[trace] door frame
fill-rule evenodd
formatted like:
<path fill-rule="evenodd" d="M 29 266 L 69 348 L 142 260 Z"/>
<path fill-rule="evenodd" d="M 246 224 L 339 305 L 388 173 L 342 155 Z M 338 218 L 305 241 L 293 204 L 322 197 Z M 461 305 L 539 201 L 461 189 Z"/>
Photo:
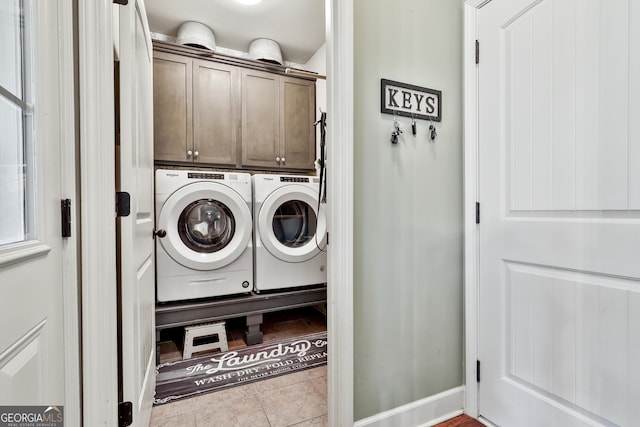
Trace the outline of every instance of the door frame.
<path fill-rule="evenodd" d="M 79 127 L 79 175 L 81 204 L 80 208 L 81 262 L 82 297 L 81 306 L 82 320 L 83 426 L 118 426 L 117 310 L 116 275 L 115 180 L 114 81 L 114 62 L 113 16 L 114 8 L 110 1 L 77 1 L 78 71 L 77 75 Z"/>
<path fill-rule="evenodd" d="M 86 243 L 81 247 L 82 309 L 83 394 L 83 425 L 117 425 L 117 366 L 116 307 L 114 167 L 113 30 L 112 6 L 110 2 L 77 2 L 78 19 L 79 121 L 80 178 L 82 203 L 81 210 L 81 233 L 83 242 L 92 242 L 91 249 Z M 332 344 L 329 348 L 328 380 L 330 425 L 353 425 L 353 179 L 353 0 L 326 0 L 327 56 L 328 139 L 331 147 L 331 177 L 327 184 L 331 202 L 328 206 L 330 228 L 333 235 L 328 256 L 328 280 L 329 284 L 327 297 L 328 331 Z"/>
<path fill-rule="evenodd" d="M 61 169 L 62 198 L 72 200 L 72 236 L 63 240 L 62 260 L 64 341 L 65 415 L 65 422 L 71 425 L 80 425 L 82 417 L 82 403 L 81 390 L 82 378 L 81 355 L 81 337 L 79 281 L 79 267 L 78 247 L 80 240 L 78 222 L 79 209 L 77 163 L 76 157 L 77 151 L 76 146 L 77 140 L 76 103 L 77 95 L 75 83 L 74 32 L 74 5 L 66 0 L 57 3 L 58 13 L 59 63 L 59 71 L 61 92 L 59 102 L 60 119 Z"/>
<path fill-rule="evenodd" d="M 475 418 L 479 417 L 478 402 L 477 363 L 478 359 L 479 319 L 478 293 L 479 287 L 479 241 L 478 237 L 479 229 L 476 223 L 476 202 L 480 202 L 478 191 L 478 146 L 479 142 L 478 123 L 478 68 L 475 60 L 476 56 L 476 42 L 478 35 L 477 15 L 479 9 L 492 0 L 465 0 L 464 11 L 464 156 L 464 266 L 465 360 L 465 391 L 464 412 Z"/>
<path fill-rule="evenodd" d="M 327 36 L 327 129 L 330 176 L 328 180 L 328 226 L 331 235 L 328 241 L 328 290 L 327 301 L 328 335 L 330 342 L 328 350 L 328 386 L 329 426 L 348 426 L 354 423 L 354 401 L 353 384 L 354 380 L 353 281 L 353 164 L 354 130 L 353 107 L 354 103 L 353 66 L 354 50 L 353 43 L 354 23 L 353 0 L 326 0 Z"/>

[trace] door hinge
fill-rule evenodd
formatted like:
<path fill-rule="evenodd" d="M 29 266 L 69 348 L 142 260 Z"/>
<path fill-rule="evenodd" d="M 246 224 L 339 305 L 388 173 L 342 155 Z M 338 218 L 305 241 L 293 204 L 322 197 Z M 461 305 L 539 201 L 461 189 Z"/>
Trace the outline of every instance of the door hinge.
<path fill-rule="evenodd" d="M 480 362 L 481 361 L 477 360 L 476 373 L 476 379 L 479 384 L 480 381 Z"/>
<path fill-rule="evenodd" d="M 479 64 L 479 60 L 480 50 L 479 40 L 476 40 L 475 43 L 475 64 Z"/>
<path fill-rule="evenodd" d="M 126 401 L 128 402 L 120 402 L 118 406 L 118 414 L 119 424 L 118 422 L 119 427 L 126 427 L 131 425 L 133 421 L 133 409 L 132 402 Z"/>
<path fill-rule="evenodd" d="M 63 238 L 71 237 L 71 199 L 62 199 L 61 202 L 61 234 Z"/>
<path fill-rule="evenodd" d="M 126 192 L 116 192 L 116 217 L 125 217 L 130 215 L 130 194 Z"/>
<path fill-rule="evenodd" d="M 480 224 L 480 203 L 478 202 L 476 202 L 475 213 L 475 220 L 476 224 Z"/>

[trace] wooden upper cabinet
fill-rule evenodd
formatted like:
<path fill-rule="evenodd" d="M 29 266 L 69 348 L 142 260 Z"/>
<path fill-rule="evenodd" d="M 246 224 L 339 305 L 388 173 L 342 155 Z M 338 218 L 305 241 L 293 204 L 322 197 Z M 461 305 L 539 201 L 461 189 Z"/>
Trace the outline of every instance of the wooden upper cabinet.
<path fill-rule="evenodd" d="M 238 156 L 237 151 L 239 139 L 240 97 L 240 69 L 233 66 L 207 61 L 193 60 L 193 157 L 196 162 L 236 166 Z"/>
<path fill-rule="evenodd" d="M 275 168 L 280 166 L 279 156 L 280 148 L 280 131 L 279 76 L 265 72 L 244 69 L 242 73 L 242 166 L 264 167 Z"/>
<path fill-rule="evenodd" d="M 315 129 L 313 125 L 315 114 L 315 82 L 306 80 L 251 70 L 243 70 L 242 79 L 242 143 L 243 147 L 242 166 L 309 170 L 314 168 L 315 152 Z"/>
<path fill-rule="evenodd" d="M 282 77 L 281 82 L 281 136 L 281 147 L 280 154 L 282 167 L 297 169 L 313 169 L 315 158 L 315 128 L 313 124 L 315 119 L 315 82 L 296 78 Z"/>
<path fill-rule="evenodd" d="M 172 161 L 190 161 L 186 152 L 192 147 L 192 92 L 191 88 L 192 72 L 192 60 L 182 56 L 159 52 L 155 52 L 153 66 L 153 91 L 155 158 L 159 160 Z"/>
<path fill-rule="evenodd" d="M 154 53 L 154 142 L 156 162 L 164 164 L 196 164 L 236 168 L 301 171 L 314 169 L 315 151 L 315 81 L 256 69 L 256 64 L 247 61 L 238 63 L 225 59 L 202 59 L 157 49 Z"/>

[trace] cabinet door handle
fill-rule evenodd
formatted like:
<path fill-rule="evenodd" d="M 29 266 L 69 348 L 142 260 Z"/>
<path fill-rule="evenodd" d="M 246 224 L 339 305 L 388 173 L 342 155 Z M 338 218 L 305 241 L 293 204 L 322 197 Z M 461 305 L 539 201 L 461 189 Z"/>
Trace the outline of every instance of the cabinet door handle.
<path fill-rule="evenodd" d="M 287 161 L 286 160 L 283 156 L 281 159 L 281 163 L 283 164 Z"/>
<path fill-rule="evenodd" d="M 276 162 L 280 163 L 281 162 L 281 158 L 280 157 L 276 157 Z"/>
<path fill-rule="evenodd" d="M 196 160 L 199 156 L 199 151 L 196 150 L 194 153 L 194 157 Z"/>
<path fill-rule="evenodd" d="M 187 150 L 187 157 L 190 158 L 191 158 L 192 154 L 193 154 L 192 150 Z"/>

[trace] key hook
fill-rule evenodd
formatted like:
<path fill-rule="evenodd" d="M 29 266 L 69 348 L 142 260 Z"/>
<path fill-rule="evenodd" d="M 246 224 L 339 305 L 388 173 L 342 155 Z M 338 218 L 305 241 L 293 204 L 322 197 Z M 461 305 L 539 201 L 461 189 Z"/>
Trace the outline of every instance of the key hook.
<path fill-rule="evenodd" d="M 400 135 L 404 133 L 402 129 L 401 130 L 397 116 L 397 115 L 394 114 L 394 121 L 393 123 L 394 131 L 392 132 L 390 141 L 393 145 L 398 143 L 398 138 Z"/>
<path fill-rule="evenodd" d="M 429 132 L 429 137 L 432 142 L 434 142 L 437 136 L 436 128 L 432 121 L 430 121 Z"/>

